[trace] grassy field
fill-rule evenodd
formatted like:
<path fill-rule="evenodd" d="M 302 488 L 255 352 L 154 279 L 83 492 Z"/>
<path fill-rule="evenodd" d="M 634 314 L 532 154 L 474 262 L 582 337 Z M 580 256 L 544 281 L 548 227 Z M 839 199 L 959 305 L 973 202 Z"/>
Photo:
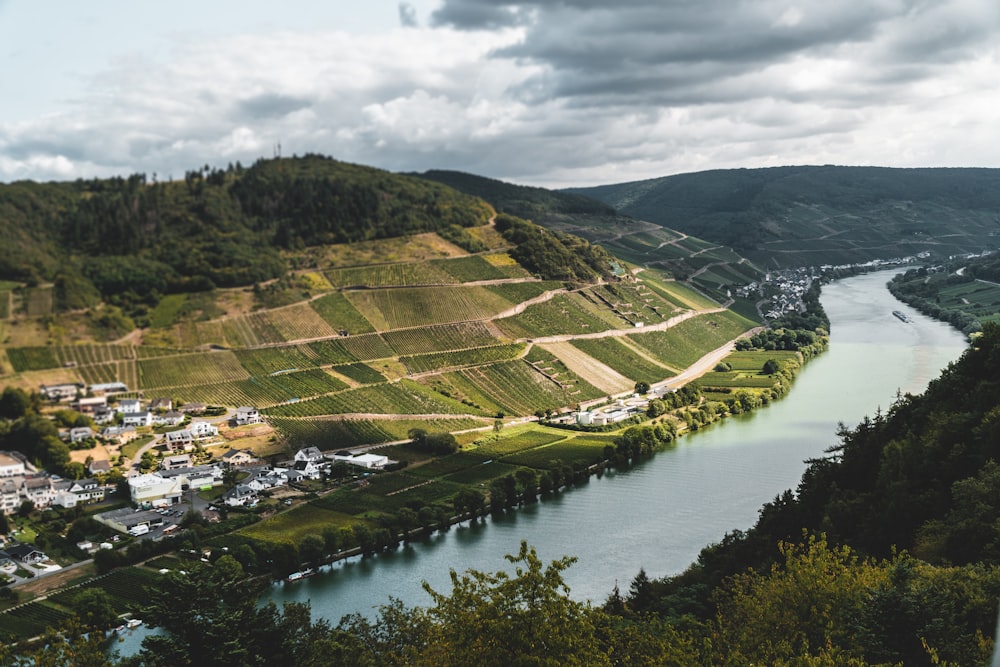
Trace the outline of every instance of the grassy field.
<path fill-rule="evenodd" d="M 607 338 L 581 339 L 572 341 L 572 345 L 633 381 L 643 381 L 651 384 L 662 380 L 675 374 L 673 371 L 654 361 L 631 345 L 622 337 L 605 337 Z"/>
<path fill-rule="evenodd" d="M 283 542 L 298 544 L 306 535 L 322 535 L 324 528 L 331 527 L 336 528 L 348 526 L 352 523 L 352 518 L 347 515 L 321 507 L 317 504 L 310 503 L 297 506 L 239 530 L 236 534 L 255 539 L 259 539 L 274 542 Z"/>
<path fill-rule="evenodd" d="M 336 331 L 346 331 L 352 334 L 371 332 L 375 330 L 371 323 L 361 314 L 341 292 L 335 292 L 309 302 L 310 307 Z"/>
<path fill-rule="evenodd" d="M 427 353 L 458 350 L 474 347 L 483 347 L 495 345 L 504 341 L 498 338 L 492 329 L 483 322 L 461 322 L 457 323 L 423 327 L 388 332 L 383 335 L 384 340 L 398 355 L 409 356 Z"/>
<path fill-rule="evenodd" d="M 482 287 L 451 286 L 446 287 L 408 288 L 353 291 L 346 293 L 352 304 L 380 331 L 461 321 L 487 319 L 510 307 L 510 302 Z"/>
<path fill-rule="evenodd" d="M 662 363 L 681 369 L 693 364 L 705 354 L 752 328 L 754 323 L 733 313 L 727 311 L 700 315 L 686 320 L 667 330 L 628 335 L 628 340 Z"/>
<path fill-rule="evenodd" d="M 500 361 L 505 361 L 518 358 L 523 354 L 527 344 L 521 343 L 487 346 L 449 352 L 433 353 L 401 358 L 410 373 L 417 373 L 459 367 L 483 365 Z"/>
<path fill-rule="evenodd" d="M 559 334 L 584 334 L 632 326 L 627 321 L 611 312 L 606 306 L 596 304 L 577 294 L 560 294 L 547 301 L 530 305 L 523 312 L 497 321 L 497 326 L 506 334 L 513 338 L 533 338 Z"/>

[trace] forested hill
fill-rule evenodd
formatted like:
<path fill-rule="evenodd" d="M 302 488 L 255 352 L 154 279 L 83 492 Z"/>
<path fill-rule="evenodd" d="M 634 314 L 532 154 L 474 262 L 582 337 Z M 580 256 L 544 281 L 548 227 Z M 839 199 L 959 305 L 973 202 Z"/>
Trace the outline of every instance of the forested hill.
<path fill-rule="evenodd" d="M 719 170 L 677 175 L 642 181 L 567 190 L 603 201 L 624 214 L 729 246 L 764 266 L 795 266 L 863 261 L 928 251 L 940 256 L 995 248 L 1000 230 L 1000 169 L 909 169 L 826 166 L 791 166 L 778 168 Z"/>
<path fill-rule="evenodd" d="M 498 210 L 542 224 L 540 219 L 553 215 L 591 215 L 615 217 L 617 214 L 614 208 L 593 198 L 536 187 L 518 185 L 462 172 L 443 170 L 431 170 L 417 175 L 422 178 L 438 182 L 470 195 L 477 196 L 490 203 Z"/>
<path fill-rule="evenodd" d="M 476 251 L 476 242 L 463 228 L 488 222 L 494 210 L 482 200 L 429 181 L 316 156 L 298 158 L 261 160 L 247 169 L 237 163 L 225 169 L 202 168 L 187 172 L 183 180 L 163 181 L 144 175 L 59 183 L 19 182 L 0 186 L 0 279 L 30 282 L 55 281 L 61 308 L 86 307 L 100 297 L 129 289 L 140 295 L 151 292 L 190 291 L 249 284 L 280 276 L 287 266 L 278 251 L 312 245 L 391 237 L 434 230 L 465 249 Z"/>

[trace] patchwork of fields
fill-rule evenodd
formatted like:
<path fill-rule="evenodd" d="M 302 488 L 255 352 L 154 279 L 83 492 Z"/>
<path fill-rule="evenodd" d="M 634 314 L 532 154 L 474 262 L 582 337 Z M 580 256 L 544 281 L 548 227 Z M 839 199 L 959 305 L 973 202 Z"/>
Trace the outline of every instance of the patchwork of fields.
<path fill-rule="evenodd" d="M 108 344 L 23 346 L 6 348 L 7 366 L 23 381 L 124 382 L 132 393 L 172 397 L 177 401 L 231 406 L 252 405 L 260 408 L 289 441 L 370 444 L 403 438 L 411 427 L 458 430 L 486 425 L 497 415 L 516 416 L 558 409 L 630 390 L 637 381 L 652 383 L 671 377 L 698 358 L 755 325 L 729 312 L 702 313 L 662 331 L 648 331 L 676 316 L 717 309 L 718 304 L 686 286 L 646 270 L 637 278 L 587 287 L 534 279 L 503 251 L 470 256 L 450 247 L 431 261 L 389 261 L 313 271 L 301 283 L 320 290 L 305 300 L 280 307 L 174 322 L 198 303 L 197 313 L 218 312 L 203 295 L 171 295 L 152 315 L 158 331 L 168 332 L 174 345 Z M 713 259 L 717 249 L 698 240 L 659 233 L 629 238 L 637 252 L 648 243 Z M 41 312 L 51 307 L 51 289 L 25 291 L 22 307 Z M 375 241 L 365 251 L 374 257 L 403 253 L 403 245 L 381 255 Z M 9 312 L 13 298 L 9 290 L 2 292 Z M 234 293 L 227 304 L 247 301 Z M 422 253 L 436 247 L 424 238 Z"/>

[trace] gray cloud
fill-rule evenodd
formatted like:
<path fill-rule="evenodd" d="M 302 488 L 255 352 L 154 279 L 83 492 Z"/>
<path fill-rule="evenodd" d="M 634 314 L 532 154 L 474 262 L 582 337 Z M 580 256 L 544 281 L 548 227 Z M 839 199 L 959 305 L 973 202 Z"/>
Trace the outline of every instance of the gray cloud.
<path fill-rule="evenodd" d="M 245 115 L 252 119 L 264 119 L 281 117 L 293 112 L 310 107 L 312 102 L 304 98 L 269 92 L 256 95 L 239 101 L 237 107 L 240 113 Z"/>
<path fill-rule="evenodd" d="M 416 10 L 410 3 L 405 2 L 401 2 L 398 6 L 399 19 L 401 27 L 417 27 L 418 25 Z"/>

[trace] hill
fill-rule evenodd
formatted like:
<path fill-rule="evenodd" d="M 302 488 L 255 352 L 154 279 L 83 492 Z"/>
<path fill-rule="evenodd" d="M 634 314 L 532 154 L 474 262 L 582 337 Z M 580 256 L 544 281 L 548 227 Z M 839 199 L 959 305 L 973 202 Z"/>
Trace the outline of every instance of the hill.
<path fill-rule="evenodd" d="M 183 182 L 151 183 L 142 176 L 65 184 L 16 184 L 0 190 L 17 212 L 0 230 L 23 244 L 23 255 L 45 259 L 30 267 L 13 255 L 0 288 L 1 382 L 35 391 L 41 384 L 123 382 L 129 396 L 169 397 L 178 402 L 260 407 L 288 442 L 331 448 L 399 440 L 415 427 L 445 432 L 489 425 L 494 418 L 557 410 L 632 390 L 637 381 L 662 381 L 756 324 L 686 286 L 650 270 L 637 277 L 617 269 L 608 251 L 573 234 L 551 231 L 440 184 L 313 156 L 189 172 Z M 583 200 L 554 194 L 553 200 Z"/>
<path fill-rule="evenodd" d="M 626 183 L 566 190 L 603 201 L 623 214 L 727 246 L 765 268 L 851 263 L 928 252 L 940 257 L 995 248 L 1000 227 L 1000 169 L 899 169 L 868 167 L 793 166 L 762 169 L 715 170 Z"/>
<path fill-rule="evenodd" d="M 747 284 L 762 279 L 763 272 L 731 249 L 716 242 L 707 241 L 692 233 L 685 233 L 620 214 L 611 207 L 588 196 L 517 185 L 466 173 L 445 171 L 429 171 L 419 176 L 446 184 L 465 193 L 483 198 L 499 211 L 505 211 L 552 230 L 584 238 L 605 248 L 616 257 L 638 266 L 662 271 L 719 301 L 727 301 L 731 286 Z M 752 311 L 754 307 L 747 305 L 743 310 Z"/>
<path fill-rule="evenodd" d="M 289 267 L 282 252 L 320 244 L 341 243 L 437 230 L 470 250 L 482 250 L 461 229 L 486 223 L 494 212 L 482 201 L 430 182 L 317 156 L 260 161 L 247 169 L 238 164 L 223 170 L 206 167 L 186 173 L 183 181 L 160 182 L 142 175 L 48 184 L 24 182 L 0 186 L 0 235 L 6 251 L 0 261 L 0 278 L 33 284 L 55 283 L 55 310 L 68 310 L 92 306 L 102 299 L 137 313 L 139 303 L 154 307 L 163 294 L 242 286 L 280 277 Z"/>

